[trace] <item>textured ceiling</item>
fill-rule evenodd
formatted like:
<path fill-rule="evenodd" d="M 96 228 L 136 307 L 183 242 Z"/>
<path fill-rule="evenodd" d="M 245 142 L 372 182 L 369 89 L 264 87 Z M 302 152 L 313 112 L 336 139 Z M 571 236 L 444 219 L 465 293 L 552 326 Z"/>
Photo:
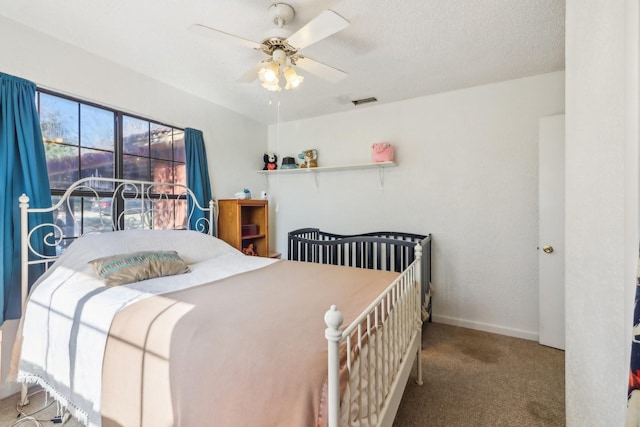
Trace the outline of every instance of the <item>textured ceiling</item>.
<path fill-rule="evenodd" d="M 260 43 L 275 26 L 270 20 L 267 11 L 273 0 L 132 0 L 126 1 L 104 0 L 0 0 L 1 15 L 146 75 L 267 124 L 275 123 L 279 118 L 274 100 L 281 100 L 279 121 L 287 121 L 367 107 L 352 105 L 351 100 L 374 96 L 380 104 L 478 85 L 564 69 L 564 0 L 411 0 L 393 1 L 361 0 L 288 0 L 296 14 L 287 27 L 292 33 L 326 9 L 332 9 L 351 22 L 348 28 L 300 51 L 309 57 L 347 72 L 349 77 L 337 83 L 330 83 L 301 70 L 305 80 L 299 88 L 274 94 L 263 89 L 257 80 L 252 83 L 236 83 L 237 79 L 266 55 L 240 45 L 225 37 L 207 38 L 189 31 L 191 24 L 199 23 Z"/>

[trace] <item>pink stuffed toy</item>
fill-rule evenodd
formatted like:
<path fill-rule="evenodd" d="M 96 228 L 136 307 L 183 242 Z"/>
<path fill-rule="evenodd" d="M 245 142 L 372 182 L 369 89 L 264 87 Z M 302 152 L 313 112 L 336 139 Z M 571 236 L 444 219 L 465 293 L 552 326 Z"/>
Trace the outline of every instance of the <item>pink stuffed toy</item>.
<path fill-rule="evenodd" d="M 372 158 L 374 162 L 382 162 L 393 161 L 394 154 L 392 145 L 390 143 L 382 142 L 372 144 Z"/>

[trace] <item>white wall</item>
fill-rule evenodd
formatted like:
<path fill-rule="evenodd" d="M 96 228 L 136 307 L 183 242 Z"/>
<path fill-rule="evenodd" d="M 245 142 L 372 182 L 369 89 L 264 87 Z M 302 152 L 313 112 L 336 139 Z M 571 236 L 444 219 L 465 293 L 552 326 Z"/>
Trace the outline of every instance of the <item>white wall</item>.
<path fill-rule="evenodd" d="M 640 17 L 637 0 L 613 2 L 588 2 L 569 0 L 566 5 L 566 240 L 566 407 L 568 427 L 625 426 L 635 272 L 638 261 L 638 24 Z"/>
<path fill-rule="evenodd" d="M 5 18 L 0 17 L 0 40 L 9 41 L 0 43 L 0 71 L 30 80 L 42 87 L 160 121 L 178 127 L 192 127 L 203 131 L 206 146 L 214 196 L 220 198 L 229 197 L 246 187 L 259 187 L 262 183 L 261 178 L 253 172 L 261 164 L 262 154 L 267 143 L 267 127 L 255 121 L 127 69 L 64 43 L 56 41 Z M 4 322 L 1 354 L 0 399 L 15 390 L 4 382 L 17 322 Z"/>
<path fill-rule="evenodd" d="M 378 106 L 361 107 L 351 112 L 269 126 L 269 148 L 281 157 L 296 154 L 305 148 L 318 148 L 320 166 L 369 163 L 371 143 L 387 140 L 395 145 L 398 167 L 385 170 L 383 190 L 376 170 L 326 172 L 317 175 L 317 189 L 312 174 L 271 175 L 269 179 L 275 248 L 286 256 L 287 232 L 300 227 L 318 227 L 325 231 L 346 234 L 385 230 L 433 234 L 434 320 L 536 340 L 538 335 L 537 208 L 537 145 L 538 121 L 540 117 L 564 112 L 564 73 L 558 72 Z"/>

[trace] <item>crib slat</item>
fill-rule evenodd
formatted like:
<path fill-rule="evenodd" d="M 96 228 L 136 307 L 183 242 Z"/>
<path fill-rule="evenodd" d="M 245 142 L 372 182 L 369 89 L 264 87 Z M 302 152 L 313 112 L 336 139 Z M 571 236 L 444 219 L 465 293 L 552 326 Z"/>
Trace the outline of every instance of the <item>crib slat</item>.
<path fill-rule="evenodd" d="M 419 297 L 419 304 L 424 304 L 427 300 L 426 295 L 430 292 L 431 274 L 431 235 L 424 235 L 396 232 L 376 232 L 350 236 L 334 234 L 321 231 L 317 228 L 305 228 L 289 232 L 289 250 L 288 259 L 292 260 L 322 263 L 391 271 L 400 273 L 415 261 L 414 248 L 418 244 L 422 246 L 422 265 L 419 273 L 422 284 Z M 430 301 L 425 308 L 431 313 Z"/>

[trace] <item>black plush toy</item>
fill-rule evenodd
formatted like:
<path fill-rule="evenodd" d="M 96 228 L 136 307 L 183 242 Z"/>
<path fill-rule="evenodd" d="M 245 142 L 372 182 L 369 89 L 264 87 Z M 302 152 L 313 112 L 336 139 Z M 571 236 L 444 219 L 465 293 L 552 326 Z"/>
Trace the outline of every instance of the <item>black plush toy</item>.
<path fill-rule="evenodd" d="M 273 170 L 277 169 L 277 156 L 273 153 L 265 153 L 263 157 L 264 162 L 265 164 L 263 168 L 263 170 Z"/>

